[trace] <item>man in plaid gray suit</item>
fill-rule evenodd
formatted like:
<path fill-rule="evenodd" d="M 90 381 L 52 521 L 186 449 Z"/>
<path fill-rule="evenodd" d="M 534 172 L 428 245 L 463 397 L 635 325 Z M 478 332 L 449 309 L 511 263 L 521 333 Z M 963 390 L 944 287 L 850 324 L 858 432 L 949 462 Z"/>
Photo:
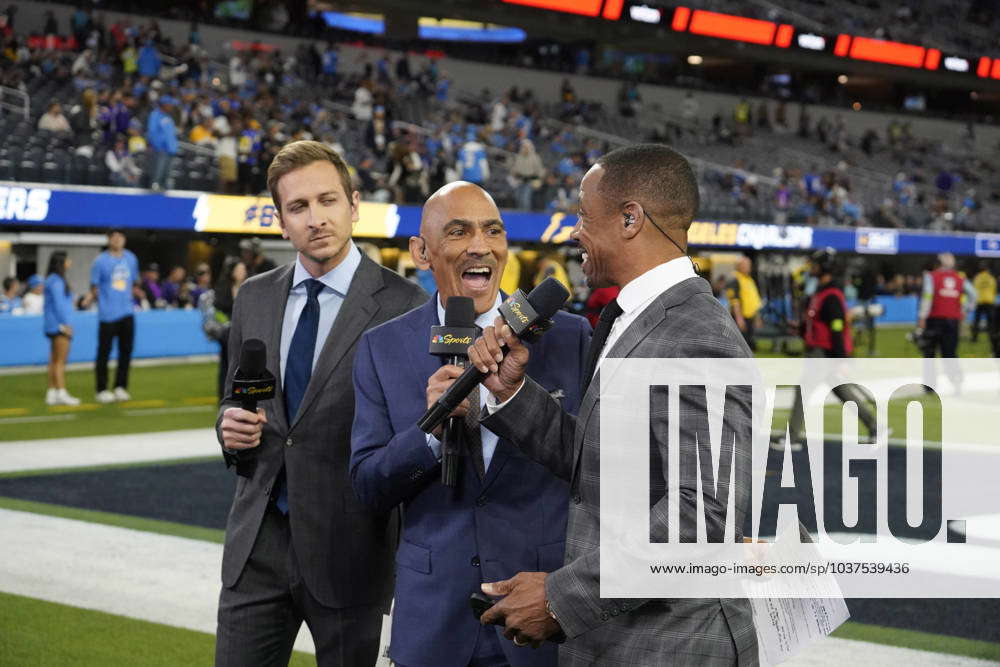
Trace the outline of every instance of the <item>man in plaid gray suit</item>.
<path fill-rule="evenodd" d="M 579 219 L 573 235 L 583 250 L 583 270 L 591 287 L 621 286 L 620 297 L 605 308 L 591 344 L 589 383 L 577 418 L 564 413 L 542 388 L 523 373 L 529 353 L 499 318 L 470 349 L 470 361 L 489 375 L 484 383 L 490 392 L 484 425 L 572 483 L 564 567 L 553 572 L 522 572 L 511 579 L 482 586 L 486 593 L 504 597 L 482 616 L 482 622 L 506 624 L 505 636 L 519 646 L 536 645 L 563 632 L 567 640 L 560 650 L 561 665 L 752 665 L 758 663 L 756 636 L 749 602 L 744 599 L 609 599 L 600 597 L 599 539 L 600 369 L 603 358 L 744 357 L 752 356 L 736 326 L 686 256 L 687 232 L 699 205 L 696 179 L 685 158 L 665 146 L 646 144 L 618 149 L 601 158 L 581 182 Z M 665 411 L 656 409 L 666 395 L 651 391 L 651 456 L 650 541 L 666 541 L 667 513 L 665 469 L 667 432 Z M 749 443 L 738 445 L 735 485 L 735 537 L 740 541 L 750 495 Z M 696 476 L 681 474 L 681 512 L 694 513 L 699 493 Z M 751 412 L 748 392 L 724 416 L 739 429 L 748 428 Z M 706 512 L 708 534 L 724 535 L 725 512 Z M 704 400 L 689 397 L 682 396 L 681 410 L 705 410 Z M 719 500 L 703 492 L 702 502 L 718 506 Z M 503 343 L 510 349 L 505 357 L 500 351 Z"/>

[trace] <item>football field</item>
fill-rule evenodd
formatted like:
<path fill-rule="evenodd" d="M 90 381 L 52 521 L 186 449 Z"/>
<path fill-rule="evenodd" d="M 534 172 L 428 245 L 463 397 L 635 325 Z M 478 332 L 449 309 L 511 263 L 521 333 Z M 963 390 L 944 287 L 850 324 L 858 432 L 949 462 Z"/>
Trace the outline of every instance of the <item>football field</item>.
<path fill-rule="evenodd" d="M 45 408 L 43 371 L 0 375 L 6 399 L 0 411 L 0 614 L 0 665 L 189 665 L 212 663 L 215 605 L 218 594 L 222 536 L 235 480 L 222 463 L 212 429 L 215 413 L 215 364 L 189 363 L 134 367 L 128 403 L 100 405 L 93 402 L 92 372 L 85 368 L 69 372 L 69 391 L 84 400 L 78 408 Z M 805 665 L 878 664 L 935 665 L 973 665 L 1000 660 L 1000 600 L 848 600 L 853 619 L 790 664 Z M 903 330 L 883 330 L 878 347 L 894 356 L 916 356 L 916 349 L 905 341 Z M 312 642 L 305 629 L 300 635 L 292 664 L 312 664 Z M 974 348 L 963 343 L 969 356 L 986 355 L 985 341 Z"/>

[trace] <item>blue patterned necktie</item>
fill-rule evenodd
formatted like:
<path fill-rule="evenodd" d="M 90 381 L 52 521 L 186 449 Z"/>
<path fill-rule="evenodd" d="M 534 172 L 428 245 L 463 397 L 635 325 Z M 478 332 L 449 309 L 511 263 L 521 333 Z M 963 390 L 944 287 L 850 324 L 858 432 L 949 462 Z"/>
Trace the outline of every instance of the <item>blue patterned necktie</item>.
<path fill-rule="evenodd" d="M 303 398 L 311 376 L 317 336 L 320 313 L 318 297 L 324 286 L 319 280 L 309 279 L 304 282 L 308 294 L 306 304 L 300 314 L 287 355 L 283 389 L 287 419 L 290 425 L 293 421 Z M 277 492 L 276 506 L 284 514 L 288 513 L 286 470 L 282 468 L 276 481 Z"/>

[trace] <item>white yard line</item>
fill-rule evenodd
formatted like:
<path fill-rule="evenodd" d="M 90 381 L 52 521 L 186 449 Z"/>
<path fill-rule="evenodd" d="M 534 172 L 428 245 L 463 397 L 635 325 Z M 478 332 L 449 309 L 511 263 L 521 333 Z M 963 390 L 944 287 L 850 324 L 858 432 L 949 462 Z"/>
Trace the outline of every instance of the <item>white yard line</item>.
<path fill-rule="evenodd" d="M 215 634 L 222 546 L 214 543 L 16 511 L 0 510 L 0 543 L 4 543 L 4 556 L 0 561 L 0 591 Z M 828 637 L 785 664 L 801 667 L 822 667 L 849 664 L 905 665 L 909 667 L 979 667 L 997 663 L 956 656 Z M 315 650 L 307 628 L 303 625 L 294 648 L 314 654 Z"/>
<path fill-rule="evenodd" d="M 0 442 L 0 472 L 90 466 L 165 460 L 203 456 L 221 455 L 214 428 L 188 430 L 36 440 Z"/>
<path fill-rule="evenodd" d="M 0 510 L 0 543 L 4 544 L 0 567 L 0 591 L 213 634 L 215 634 L 217 605 L 220 588 L 222 544 L 22 512 Z M 294 647 L 299 651 L 315 652 L 311 636 L 304 624 Z"/>

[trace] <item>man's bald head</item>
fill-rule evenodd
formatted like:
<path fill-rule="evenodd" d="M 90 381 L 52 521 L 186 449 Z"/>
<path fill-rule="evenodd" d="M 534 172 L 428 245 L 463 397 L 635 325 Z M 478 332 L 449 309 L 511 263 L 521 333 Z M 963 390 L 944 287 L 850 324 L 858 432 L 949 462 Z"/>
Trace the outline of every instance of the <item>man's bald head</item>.
<path fill-rule="evenodd" d="M 490 209 L 494 219 L 500 220 L 499 210 L 490 194 L 478 185 L 464 181 L 455 181 L 442 186 L 428 198 L 423 206 L 420 229 L 420 235 L 425 237 L 440 231 L 449 220 L 462 218 L 464 211 L 486 209 Z"/>
<path fill-rule="evenodd" d="M 475 300 L 477 315 L 493 308 L 499 289 L 499 284 L 507 259 L 507 241 L 499 210 L 490 194 L 477 185 L 462 181 L 446 184 L 427 199 L 423 208 L 419 237 L 410 237 L 410 249 L 415 265 L 421 269 L 429 269 L 433 274 L 439 290 L 442 306 L 450 296 L 468 296 Z"/>

